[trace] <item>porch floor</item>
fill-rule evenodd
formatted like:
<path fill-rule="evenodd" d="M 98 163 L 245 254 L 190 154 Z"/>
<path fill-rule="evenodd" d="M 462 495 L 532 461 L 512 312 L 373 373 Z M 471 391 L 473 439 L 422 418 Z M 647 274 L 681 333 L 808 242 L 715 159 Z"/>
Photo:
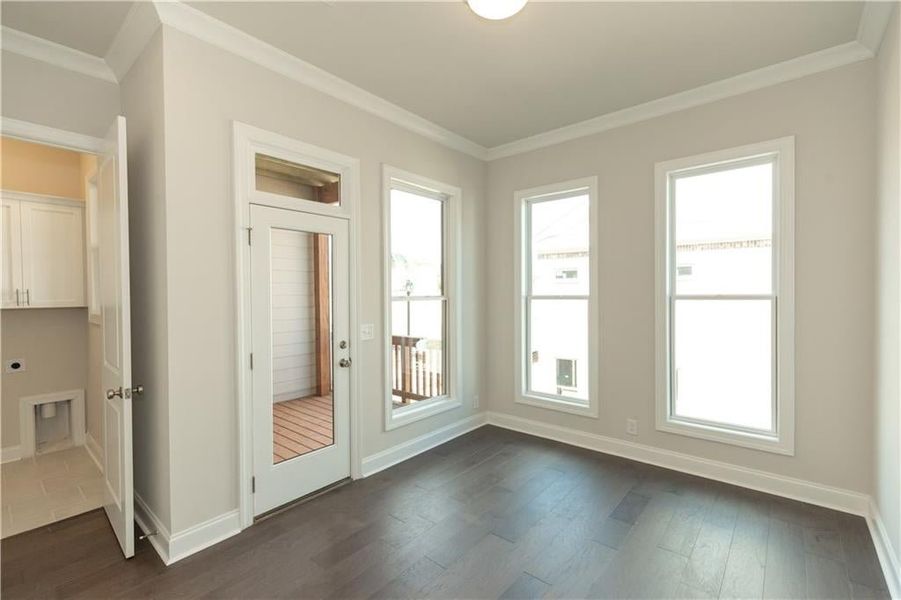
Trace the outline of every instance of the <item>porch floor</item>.
<path fill-rule="evenodd" d="M 273 403 L 273 465 L 333 444 L 333 404 L 331 395 L 313 396 Z"/>

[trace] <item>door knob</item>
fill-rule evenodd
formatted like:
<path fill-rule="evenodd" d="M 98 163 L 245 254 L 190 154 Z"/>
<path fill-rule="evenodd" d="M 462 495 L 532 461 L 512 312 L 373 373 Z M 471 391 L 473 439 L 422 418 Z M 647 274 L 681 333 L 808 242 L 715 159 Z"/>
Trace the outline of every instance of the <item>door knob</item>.
<path fill-rule="evenodd" d="M 135 395 L 143 395 L 144 391 L 144 388 L 142 384 L 139 384 L 131 388 L 132 394 Z"/>
<path fill-rule="evenodd" d="M 347 358 L 343 358 L 339 360 L 339 366 L 343 368 L 348 368 L 350 367 L 352 363 L 351 359 Z"/>
<path fill-rule="evenodd" d="M 120 387 L 116 389 L 111 388 L 106 391 L 106 397 L 109 401 L 116 397 L 123 398 L 123 389 Z"/>

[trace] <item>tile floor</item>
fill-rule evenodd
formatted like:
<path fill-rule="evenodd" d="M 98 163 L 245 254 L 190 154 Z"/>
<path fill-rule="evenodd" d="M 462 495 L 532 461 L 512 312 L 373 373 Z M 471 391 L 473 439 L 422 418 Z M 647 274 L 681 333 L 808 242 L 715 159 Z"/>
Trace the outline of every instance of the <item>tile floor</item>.
<path fill-rule="evenodd" d="M 103 503 L 103 476 L 84 447 L 80 446 L 3 464 L 0 468 L 0 507 L 2 511 L 2 521 L 0 525 L 0 538 L 4 538 L 100 507 Z"/>

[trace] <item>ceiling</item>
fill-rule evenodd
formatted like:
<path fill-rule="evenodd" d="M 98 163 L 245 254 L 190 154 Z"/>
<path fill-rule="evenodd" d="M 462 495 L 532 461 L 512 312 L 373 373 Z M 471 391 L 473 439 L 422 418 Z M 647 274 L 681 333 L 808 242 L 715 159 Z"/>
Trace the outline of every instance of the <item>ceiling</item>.
<path fill-rule="evenodd" d="M 530 2 L 521 13 L 506 21 L 490 22 L 473 15 L 462 0 L 454 2 L 196 2 L 192 6 L 483 146 L 492 147 L 855 40 L 863 4 L 856 2 L 756 2 L 652 3 Z M 2 24 L 99 56 L 104 55 L 131 3 L 112 2 L 2 2 Z"/>
<path fill-rule="evenodd" d="M 20 2 L 4 2 L 0 6 L 0 19 L 3 25 L 39 37 L 97 56 L 104 56 L 131 7 L 132 2 L 84 2 L 80 1 Z"/>

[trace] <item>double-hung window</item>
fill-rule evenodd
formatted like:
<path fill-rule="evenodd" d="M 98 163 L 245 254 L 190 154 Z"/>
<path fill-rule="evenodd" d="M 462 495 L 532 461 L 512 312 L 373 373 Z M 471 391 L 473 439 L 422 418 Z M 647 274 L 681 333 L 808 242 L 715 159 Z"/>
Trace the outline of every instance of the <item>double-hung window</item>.
<path fill-rule="evenodd" d="M 598 326 L 597 283 L 595 259 L 596 179 L 590 178 L 515 193 L 518 244 L 516 278 L 516 311 L 518 402 L 584 415 L 597 416 Z"/>
<path fill-rule="evenodd" d="M 793 399 L 793 243 L 793 137 L 657 165 L 657 427 L 661 430 L 786 454 L 793 454 Z"/>
<path fill-rule="evenodd" d="M 459 405 L 458 348 L 459 331 L 458 288 L 457 280 L 460 189 L 385 166 L 384 171 L 384 202 L 386 318 L 386 428 L 393 428 Z"/>

